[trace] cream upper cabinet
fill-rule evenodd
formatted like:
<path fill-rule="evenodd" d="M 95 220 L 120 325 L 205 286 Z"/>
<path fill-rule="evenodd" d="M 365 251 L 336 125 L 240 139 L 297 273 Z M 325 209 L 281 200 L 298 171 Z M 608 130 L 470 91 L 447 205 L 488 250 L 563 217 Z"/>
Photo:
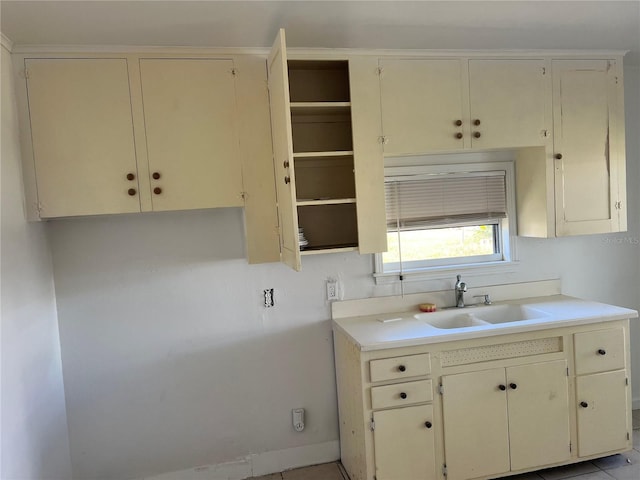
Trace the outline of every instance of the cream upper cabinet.
<path fill-rule="evenodd" d="M 466 148 L 481 149 L 545 145 L 550 137 L 551 122 L 550 82 L 545 59 L 477 59 L 455 58 L 430 59 L 384 58 L 379 62 L 384 153 L 389 156 L 450 151 Z"/>
<path fill-rule="evenodd" d="M 463 67 L 461 59 L 400 59 L 386 58 L 379 61 L 383 139 L 385 155 L 389 156 L 422 153 L 443 150 L 463 149 L 463 130 L 465 114 L 462 97 L 463 75 Z"/>
<path fill-rule="evenodd" d="M 319 253 L 359 250 L 363 253 L 380 252 L 386 250 L 386 225 L 384 217 L 384 200 L 382 150 L 378 140 L 379 125 L 367 121 L 371 111 L 379 101 L 377 71 L 364 60 L 288 58 L 284 30 L 280 30 L 267 61 L 270 100 L 274 166 L 278 207 L 281 260 L 296 270 L 301 270 L 301 256 Z M 354 118 L 363 119 L 355 126 Z M 357 84 L 353 83 L 353 78 L 362 80 Z"/>
<path fill-rule="evenodd" d="M 514 60 L 510 59 L 470 59 L 469 64 L 470 137 L 472 149 L 536 146 L 546 144 L 551 135 L 551 107 L 549 91 L 551 83 L 545 60 L 533 59 Z"/>
<path fill-rule="evenodd" d="M 153 211 L 242 206 L 242 175 L 239 154 L 233 59 L 223 59 L 141 58 L 140 69 L 146 143 L 152 198 Z"/>
<path fill-rule="evenodd" d="M 621 98 L 622 92 L 622 78 L 615 61 L 610 60 L 554 60 L 552 64 L 553 76 L 554 160 L 555 164 L 556 232 L 557 236 L 613 232 L 626 230 L 624 127 Z"/>
<path fill-rule="evenodd" d="M 242 161 L 240 157 L 234 67 L 233 59 L 195 58 L 141 58 L 132 54 L 124 58 L 25 58 L 27 111 L 26 124 L 30 134 L 25 151 L 32 151 L 34 183 L 38 218 L 238 206 L 243 206 Z"/>
<path fill-rule="evenodd" d="M 134 212 L 140 211 L 140 204 L 128 69 L 128 61 L 122 58 L 105 58 L 101 59 L 25 59 L 28 94 L 28 105 L 33 153 L 33 165 L 37 187 L 39 216 L 43 218 L 66 216 Z"/>

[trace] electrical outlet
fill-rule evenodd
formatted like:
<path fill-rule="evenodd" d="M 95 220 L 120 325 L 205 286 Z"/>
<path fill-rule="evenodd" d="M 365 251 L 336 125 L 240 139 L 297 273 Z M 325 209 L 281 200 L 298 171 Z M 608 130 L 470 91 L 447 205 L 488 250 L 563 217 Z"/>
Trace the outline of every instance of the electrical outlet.
<path fill-rule="evenodd" d="M 263 291 L 264 299 L 264 307 L 269 308 L 274 306 L 275 305 L 274 296 L 274 289 L 272 288 L 270 289 L 266 289 Z"/>
<path fill-rule="evenodd" d="M 305 427 L 304 420 L 304 416 L 305 412 L 303 408 L 292 409 L 292 417 L 294 429 L 298 432 L 303 431 Z"/>
<path fill-rule="evenodd" d="M 338 300 L 339 297 L 338 292 L 338 283 L 336 279 L 331 278 L 326 280 L 326 286 L 327 300 L 330 301 L 334 300 Z"/>

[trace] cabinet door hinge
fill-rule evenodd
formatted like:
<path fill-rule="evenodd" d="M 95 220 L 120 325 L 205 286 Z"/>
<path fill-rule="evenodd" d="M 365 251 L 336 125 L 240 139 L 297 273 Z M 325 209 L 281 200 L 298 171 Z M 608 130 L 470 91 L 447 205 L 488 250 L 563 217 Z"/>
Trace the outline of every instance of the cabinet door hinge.
<path fill-rule="evenodd" d="M 443 464 L 442 471 L 443 476 L 447 477 L 448 473 L 447 471 L 447 467 L 446 464 Z"/>
<path fill-rule="evenodd" d="M 439 384 L 438 387 L 438 393 L 441 395 L 445 394 L 444 393 L 444 389 L 442 384 Z"/>
<path fill-rule="evenodd" d="M 370 429 L 371 431 L 375 431 L 375 423 L 374 419 L 371 419 L 370 424 L 369 423 Z"/>
<path fill-rule="evenodd" d="M 630 435 L 628 431 L 626 435 L 628 441 L 629 439 L 630 441 Z"/>
<path fill-rule="evenodd" d="M 232 68 L 230 71 L 230 73 L 234 76 L 238 75 L 237 74 L 237 70 L 236 68 Z"/>
<path fill-rule="evenodd" d="M 616 201 L 614 206 L 616 210 L 617 208 L 619 211 L 622 207 L 622 202 L 620 201 Z"/>
<path fill-rule="evenodd" d="M 378 75 L 381 75 L 383 72 L 383 68 L 381 67 L 377 67 L 377 71 Z"/>
<path fill-rule="evenodd" d="M 247 192 L 243 191 L 240 192 L 240 197 L 244 200 L 246 200 L 247 196 Z"/>
<path fill-rule="evenodd" d="M 566 375 L 569 376 L 569 367 L 567 367 L 566 370 Z"/>
<path fill-rule="evenodd" d="M 625 379 L 625 385 L 628 386 L 629 384 L 629 380 L 627 376 Z"/>
<path fill-rule="evenodd" d="M 570 441 L 569 446 L 569 450 L 571 454 L 572 451 L 572 444 Z"/>
<path fill-rule="evenodd" d="M 29 70 L 25 68 L 21 73 L 23 78 L 28 79 L 30 78 L 30 72 Z"/>
<path fill-rule="evenodd" d="M 542 75 L 546 75 L 546 67 L 542 67 Z"/>

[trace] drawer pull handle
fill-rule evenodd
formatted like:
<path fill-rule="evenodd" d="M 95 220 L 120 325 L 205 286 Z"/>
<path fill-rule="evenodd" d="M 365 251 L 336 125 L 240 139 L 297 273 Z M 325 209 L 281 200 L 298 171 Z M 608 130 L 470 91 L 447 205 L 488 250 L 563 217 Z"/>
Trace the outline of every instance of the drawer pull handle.
<path fill-rule="evenodd" d="M 131 181 L 135 179 L 135 175 L 132 173 L 128 173 L 126 176 L 127 180 Z"/>
<path fill-rule="evenodd" d="M 406 399 L 407 398 L 407 394 L 405 392 L 401 392 L 400 395 L 400 396 L 402 399 Z"/>
<path fill-rule="evenodd" d="M 511 383 L 510 382 L 509 387 L 514 390 L 517 389 L 517 384 L 513 383 Z"/>
<path fill-rule="evenodd" d="M 430 421 L 426 421 L 425 423 L 425 427 L 429 429 L 432 428 L 432 423 Z"/>
<path fill-rule="evenodd" d="M 159 187 L 155 187 L 153 190 L 154 194 L 158 195 L 162 193 L 162 189 Z"/>
<path fill-rule="evenodd" d="M 155 172 L 152 174 L 152 178 L 157 180 L 161 178 L 161 174 L 159 172 Z"/>
<path fill-rule="evenodd" d="M 602 355 L 602 356 L 606 355 L 606 351 L 604 349 L 600 349 L 597 351 L 598 355 Z"/>
<path fill-rule="evenodd" d="M 129 196 L 133 196 L 137 194 L 136 189 L 132 188 L 128 189 L 128 192 L 127 192 Z"/>
<path fill-rule="evenodd" d="M 506 390 L 506 386 L 502 384 L 501 384 L 498 386 L 499 390 L 504 391 Z"/>
<path fill-rule="evenodd" d="M 284 178 L 284 182 L 285 184 L 289 184 L 290 182 L 290 178 L 289 176 L 285 176 Z"/>
<path fill-rule="evenodd" d="M 398 365 L 398 369 L 400 372 L 404 372 L 406 371 L 406 367 L 404 365 L 400 365 L 399 367 Z"/>
<path fill-rule="evenodd" d="M 473 133 L 474 138 L 480 138 L 481 136 L 481 132 L 477 132 L 477 131 Z"/>
<path fill-rule="evenodd" d="M 459 132 L 455 134 L 455 138 L 457 139 L 461 139 L 463 138 L 463 134 L 460 132 Z"/>
<path fill-rule="evenodd" d="M 475 126 L 479 126 L 481 123 L 480 119 L 475 119 L 473 122 L 473 123 Z"/>
<path fill-rule="evenodd" d="M 555 155 L 555 159 L 560 160 L 563 158 L 562 154 L 558 153 L 556 154 Z"/>
<path fill-rule="evenodd" d="M 583 401 L 581 403 L 580 401 L 580 405 L 582 408 L 586 408 L 588 407 L 588 403 Z"/>
<path fill-rule="evenodd" d="M 455 127 L 456 126 L 462 126 L 463 123 L 462 120 L 459 119 L 454 122 Z"/>

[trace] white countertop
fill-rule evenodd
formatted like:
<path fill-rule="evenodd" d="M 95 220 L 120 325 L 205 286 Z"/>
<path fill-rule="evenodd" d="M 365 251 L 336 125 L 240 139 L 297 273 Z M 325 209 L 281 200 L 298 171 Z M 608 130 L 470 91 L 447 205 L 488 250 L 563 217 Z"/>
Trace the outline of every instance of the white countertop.
<path fill-rule="evenodd" d="M 363 351 L 371 351 L 383 349 L 413 346 L 458 340 L 532 331 L 544 329 L 634 318 L 638 317 L 637 311 L 621 307 L 559 295 L 530 298 L 495 303 L 494 305 L 507 304 L 521 305 L 544 312 L 546 317 L 528 320 L 469 327 L 442 329 L 431 326 L 424 319 L 428 319 L 427 315 L 437 315 L 439 312 L 423 314 L 416 309 L 412 311 L 357 316 L 334 319 L 333 328 L 344 333 Z M 461 313 L 481 313 L 483 306 L 454 309 Z M 417 313 L 422 315 L 422 319 L 416 318 Z M 396 320 L 383 322 L 390 319 Z"/>

